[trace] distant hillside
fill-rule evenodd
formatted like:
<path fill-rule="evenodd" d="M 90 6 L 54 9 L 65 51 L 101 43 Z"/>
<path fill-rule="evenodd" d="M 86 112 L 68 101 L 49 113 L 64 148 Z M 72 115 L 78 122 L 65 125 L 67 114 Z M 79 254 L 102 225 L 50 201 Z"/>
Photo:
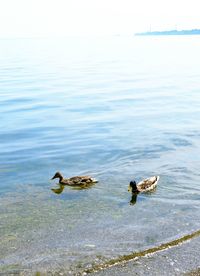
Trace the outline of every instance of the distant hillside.
<path fill-rule="evenodd" d="M 161 31 L 155 31 L 149 32 L 137 33 L 134 35 L 139 36 L 150 36 L 167 35 L 200 35 L 200 29 L 194 29 L 190 30 L 183 30 L 177 31 L 177 30 Z"/>

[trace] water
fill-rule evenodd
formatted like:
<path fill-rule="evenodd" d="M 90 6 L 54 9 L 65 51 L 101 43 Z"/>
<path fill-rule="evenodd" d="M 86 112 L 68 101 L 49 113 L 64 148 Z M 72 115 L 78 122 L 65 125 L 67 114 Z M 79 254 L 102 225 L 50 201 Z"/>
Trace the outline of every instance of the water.
<path fill-rule="evenodd" d="M 98 38 L 37 39 L 0 40 L 0 116 L 1 120 L 0 141 L 0 249 L 0 271 L 5 273 L 21 271 L 26 274 L 35 271 L 69 271 L 76 272 L 111 259 L 137 251 L 141 251 L 178 238 L 198 230 L 200 215 L 199 154 L 200 148 L 200 93 L 199 57 L 200 37 L 146 37 L 128 38 L 124 37 Z M 88 189 L 81 190 L 66 188 L 59 195 L 50 190 L 59 186 L 49 180 L 59 169 L 66 177 L 79 174 L 90 174 L 98 179 L 99 183 Z M 159 185 L 154 193 L 139 195 L 131 200 L 131 195 L 127 191 L 129 181 L 133 179 L 140 180 L 151 175 L 160 175 Z"/>

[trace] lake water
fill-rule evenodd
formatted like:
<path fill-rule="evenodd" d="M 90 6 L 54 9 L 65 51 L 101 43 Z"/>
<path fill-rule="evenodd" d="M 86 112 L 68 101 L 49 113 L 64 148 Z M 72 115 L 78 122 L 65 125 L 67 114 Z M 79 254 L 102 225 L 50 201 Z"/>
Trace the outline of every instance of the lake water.
<path fill-rule="evenodd" d="M 70 271 L 74 273 L 123 255 L 144 250 L 189 234 L 200 229 L 200 68 L 200 37 L 186 36 L 180 37 L 132 37 L 44 39 L 30 39 L 0 40 L 0 116 L 1 120 L 0 141 L 0 273 L 31 273 L 35 271 Z M 89 189 L 78 190 L 67 187 L 59 194 L 54 193 L 51 188 L 59 188 L 54 181 L 49 180 L 59 170 L 67 177 L 80 174 L 90 174 L 100 181 Z M 137 181 L 153 175 L 161 175 L 156 192 L 149 194 L 140 194 L 130 205 L 131 195 L 127 190 L 129 181 L 133 179 Z"/>

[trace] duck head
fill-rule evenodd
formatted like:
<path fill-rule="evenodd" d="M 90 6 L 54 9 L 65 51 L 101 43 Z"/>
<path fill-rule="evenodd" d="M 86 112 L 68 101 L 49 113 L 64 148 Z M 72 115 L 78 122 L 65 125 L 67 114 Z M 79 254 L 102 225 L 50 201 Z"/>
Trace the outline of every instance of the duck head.
<path fill-rule="evenodd" d="M 137 182 L 133 180 L 133 182 L 132 180 L 129 184 L 128 191 L 133 193 L 138 191 L 136 183 Z"/>
<path fill-rule="evenodd" d="M 55 175 L 50 179 L 52 180 L 56 178 L 59 178 L 61 181 L 63 178 L 63 177 L 60 172 L 56 172 Z"/>

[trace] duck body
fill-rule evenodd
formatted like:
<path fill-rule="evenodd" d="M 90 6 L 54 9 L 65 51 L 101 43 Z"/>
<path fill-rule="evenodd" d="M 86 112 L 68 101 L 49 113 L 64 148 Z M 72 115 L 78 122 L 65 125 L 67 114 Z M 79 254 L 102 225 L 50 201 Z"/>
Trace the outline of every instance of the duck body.
<path fill-rule="evenodd" d="M 131 191 L 132 193 L 147 192 L 152 190 L 156 187 L 160 177 L 158 176 L 152 176 L 152 177 L 145 179 L 141 181 L 140 181 L 137 185 L 135 181 L 131 181 L 129 185 L 128 191 Z"/>
<path fill-rule="evenodd" d="M 59 184 L 71 186 L 76 186 L 87 185 L 95 183 L 99 182 L 96 179 L 89 176 L 76 176 L 69 178 L 63 178 L 62 174 L 59 172 L 57 172 L 52 178 L 52 179 L 59 178 Z"/>

